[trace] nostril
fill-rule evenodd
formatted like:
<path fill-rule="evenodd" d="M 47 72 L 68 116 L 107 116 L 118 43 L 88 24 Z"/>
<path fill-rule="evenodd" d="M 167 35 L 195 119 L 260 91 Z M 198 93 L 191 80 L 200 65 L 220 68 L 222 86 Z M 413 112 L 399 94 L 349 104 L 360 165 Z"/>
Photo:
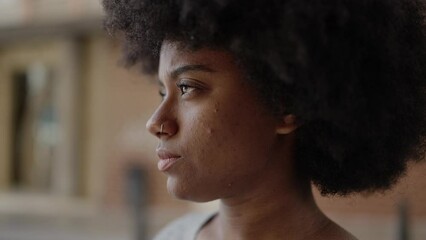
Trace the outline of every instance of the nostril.
<path fill-rule="evenodd" d="M 168 120 L 166 120 L 161 123 L 161 124 L 158 122 L 156 122 L 150 130 L 151 133 L 156 136 L 160 138 L 161 137 L 170 137 L 174 136 L 177 132 L 178 130 L 178 126 L 176 121 Z"/>
<path fill-rule="evenodd" d="M 163 135 L 167 135 L 168 133 L 163 130 L 165 130 L 164 127 L 165 124 L 163 122 L 160 126 L 159 130 L 156 131 L 156 135 L 157 137 L 161 137 Z"/>
<path fill-rule="evenodd" d="M 164 134 L 161 128 L 159 131 L 156 131 L 155 135 L 159 138 Z"/>
<path fill-rule="evenodd" d="M 163 134 L 163 129 L 164 123 L 162 123 L 160 129 L 160 135 Z"/>

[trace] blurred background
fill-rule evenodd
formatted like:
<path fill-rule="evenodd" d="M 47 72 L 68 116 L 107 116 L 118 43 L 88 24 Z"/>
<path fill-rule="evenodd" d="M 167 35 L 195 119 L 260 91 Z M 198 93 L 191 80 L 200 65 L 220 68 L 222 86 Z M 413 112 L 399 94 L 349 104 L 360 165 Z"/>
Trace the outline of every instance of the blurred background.
<path fill-rule="evenodd" d="M 120 66 L 120 43 L 102 30 L 102 11 L 99 0 L 0 0 L 0 240 L 97 240 L 140 240 L 149 239 L 169 221 L 188 212 L 199 211 L 214 211 L 218 203 L 195 204 L 172 199 L 166 192 L 166 178 L 156 168 L 156 158 L 154 150 L 157 142 L 145 129 L 145 123 L 160 100 L 156 85 L 149 76 L 145 76 L 137 69 L 125 69 Z M 410 166 L 408 173 L 392 191 L 366 196 L 323 198 L 316 192 L 320 207 L 333 219 L 361 239 L 426 240 L 426 163 Z"/>

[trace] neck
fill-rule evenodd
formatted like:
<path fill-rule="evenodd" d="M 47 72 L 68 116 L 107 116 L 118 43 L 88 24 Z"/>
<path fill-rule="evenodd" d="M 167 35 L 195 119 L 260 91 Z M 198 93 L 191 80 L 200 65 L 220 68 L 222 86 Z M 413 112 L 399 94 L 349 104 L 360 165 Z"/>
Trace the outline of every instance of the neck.
<path fill-rule="evenodd" d="M 290 151 L 284 148 L 278 156 L 286 156 L 286 161 L 272 161 L 265 171 L 267 173 L 250 183 L 249 189 L 245 189 L 232 197 L 221 199 L 219 213 L 218 217 L 214 220 L 213 225 L 215 225 L 217 235 L 215 239 L 242 239 L 246 240 L 257 239 L 309 239 L 331 222 L 318 208 L 313 197 L 310 181 L 302 179 L 295 175 L 295 171 L 291 171 L 292 167 L 292 156 L 289 155 Z"/>
<path fill-rule="evenodd" d="M 302 198 L 288 192 L 284 193 L 278 189 L 270 188 L 268 194 L 260 195 L 245 199 L 227 199 L 221 200 L 219 214 L 216 221 L 218 232 L 221 236 L 217 239 L 284 239 L 283 236 L 287 239 L 306 239 L 307 236 L 312 235 L 328 223 L 327 219 L 318 208 L 312 196 L 312 192 L 304 193 Z"/>

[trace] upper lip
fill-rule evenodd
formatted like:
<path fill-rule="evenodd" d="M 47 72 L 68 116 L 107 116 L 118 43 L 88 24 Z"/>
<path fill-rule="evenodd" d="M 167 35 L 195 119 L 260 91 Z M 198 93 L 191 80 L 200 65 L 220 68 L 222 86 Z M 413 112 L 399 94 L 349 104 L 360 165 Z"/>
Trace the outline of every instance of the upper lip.
<path fill-rule="evenodd" d="M 178 158 L 182 157 L 176 154 L 172 153 L 165 149 L 157 149 L 156 151 L 159 158 L 162 159 Z"/>

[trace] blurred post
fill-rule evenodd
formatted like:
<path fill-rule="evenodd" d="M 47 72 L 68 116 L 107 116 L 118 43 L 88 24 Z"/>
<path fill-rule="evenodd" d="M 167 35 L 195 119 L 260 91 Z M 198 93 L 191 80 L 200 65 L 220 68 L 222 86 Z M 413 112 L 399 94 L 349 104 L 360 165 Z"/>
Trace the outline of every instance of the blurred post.
<path fill-rule="evenodd" d="M 410 238 L 410 234 L 409 213 L 409 209 L 408 202 L 406 199 L 402 199 L 399 204 L 398 207 L 398 240 L 409 240 Z"/>
<path fill-rule="evenodd" d="M 147 240 L 147 191 L 148 193 L 147 184 L 147 179 L 145 171 L 140 167 L 132 165 L 128 170 L 127 174 L 128 196 L 130 211 L 133 218 L 134 228 L 134 234 L 135 240 Z"/>

